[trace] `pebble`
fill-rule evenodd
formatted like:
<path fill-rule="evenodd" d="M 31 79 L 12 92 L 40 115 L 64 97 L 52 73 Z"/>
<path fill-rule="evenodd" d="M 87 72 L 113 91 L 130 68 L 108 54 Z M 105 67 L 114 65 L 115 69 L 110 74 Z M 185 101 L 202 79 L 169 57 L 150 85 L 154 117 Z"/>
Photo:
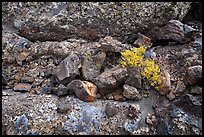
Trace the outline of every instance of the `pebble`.
<path fill-rule="evenodd" d="M 202 85 L 202 81 L 201 83 L 202 79 L 202 66 L 198 65 L 196 66 L 192 66 L 188 68 L 185 76 L 185 82 L 191 85 L 195 85 L 199 84 Z"/>
<path fill-rule="evenodd" d="M 133 99 L 140 100 L 142 97 L 139 92 L 135 87 L 131 86 L 125 84 L 123 87 L 124 91 L 123 92 L 123 96 L 129 99 Z"/>
<path fill-rule="evenodd" d="M 68 88 L 62 84 L 61 83 L 58 87 L 57 91 L 53 93 L 56 94 L 58 96 L 63 96 L 68 94 Z"/>

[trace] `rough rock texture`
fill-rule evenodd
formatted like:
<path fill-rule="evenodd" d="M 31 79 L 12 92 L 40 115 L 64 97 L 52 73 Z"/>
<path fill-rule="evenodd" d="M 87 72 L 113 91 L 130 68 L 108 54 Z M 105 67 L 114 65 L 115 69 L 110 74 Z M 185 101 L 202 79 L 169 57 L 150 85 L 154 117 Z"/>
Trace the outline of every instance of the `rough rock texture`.
<path fill-rule="evenodd" d="M 89 101 L 94 101 L 96 100 L 96 96 L 97 90 L 98 92 L 97 86 L 90 82 L 86 81 L 76 80 L 71 81 L 67 86 L 69 88 L 67 89 L 74 92 L 78 98 L 84 101 L 91 102 Z"/>
<path fill-rule="evenodd" d="M 127 69 L 125 68 L 119 67 L 121 66 L 117 66 L 108 71 L 106 71 L 102 73 L 98 76 L 97 75 L 96 79 L 94 83 L 98 86 L 100 94 L 103 95 L 111 93 L 111 91 L 117 89 L 119 84 L 120 84 L 125 81 L 125 80 L 127 76 Z"/>
<path fill-rule="evenodd" d="M 75 54 L 72 54 L 72 53 L 61 62 L 60 63 L 56 68 L 53 68 L 53 74 L 55 74 L 60 82 L 61 83 L 65 85 L 66 86 L 70 81 L 71 83 L 71 80 L 75 79 L 76 76 L 79 75 L 79 71 L 78 70 L 81 66 L 81 61 L 79 57 Z"/>
<path fill-rule="evenodd" d="M 95 49 L 91 49 L 87 51 L 84 56 L 82 62 L 82 74 L 85 80 L 86 80 L 94 82 L 95 78 L 100 74 L 102 66 L 106 57 L 106 54 L 103 52 L 97 51 L 96 49 L 94 50 Z"/>
<path fill-rule="evenodd" d="M 185 80 L 187 84 L 193 85 L 197 85 L 197 84 L 201 85 L 202 77 L 202 66 L 198 65 L 199 66 L 193 66 L 188 68 L 186 74 L 186 79 Z"/>
<path fill-rule="evenodd" d="M 28 2 L 24 3 L 20 2 L 4 2 L 2 5 L 2 15 L 4 24 L 9 24 L 16 27 L 21 33 L 24 36 L 33 41 L 40 40 L 38 41 L 54 40 L 61 41 L 70 38 L 83 37 L 81 38 L 87 39 L 96 40 L 107 35 L 118 36 L 123 36 L 131 33 L 136 31 L 150 28 L 154 26 L 160 26 L 164 24 L 169 20 L 175 18 L 181 20 L 185 16 L 187 12 L 190 7 L 190 2 L 166 2 L 162 3 L 158 2 L 133 2 L 129 3 L 123 2 L 95 2 L 81 2 L 77 3 L 55 2 L 46 2 L 34 3 Z"/>
<path fill-rule="evenodd" d="M 14 91 L 19 91 L 26 92 L 27 90 L 27 92 L 31 90 L 31 85 L 26 83 L 20 83 L 14 86 Z"/>
<path fill-rule="evenodd" d="M 134 99 L 139 100 L 143 97 L 140 95 L 140 93 L 136 88 L 125 84 L 123 87 L 124 91 L 123 92 L 123 96 L 124 96 L 129 99 Z"/>

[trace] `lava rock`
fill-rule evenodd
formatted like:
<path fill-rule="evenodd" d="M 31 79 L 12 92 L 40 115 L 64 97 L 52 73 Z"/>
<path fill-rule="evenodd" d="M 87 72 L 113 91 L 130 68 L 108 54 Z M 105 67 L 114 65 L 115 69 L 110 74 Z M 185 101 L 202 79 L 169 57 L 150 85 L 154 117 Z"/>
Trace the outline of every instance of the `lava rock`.
<path fill-rule="evenodd" d="M 31 90 L 31 85 L 26 83 L 20 83 L 16 85 L 15 84 L 14 91 L 18 91 L 27 92 Z"/>
<path fill-rule="evenodd" d="M 57 67 L 53 69 L 53 73 L 56 75 L 60 82 L 61 83 L 65 85 L 67 85 L 70 81 L 71 83 L 71 80 L 75 79 L 76 76 L 79 75 L 79 70 L 78 70 L 81 66 L 81 61 L 79 57 L 76 54 L 72 53 L 61 62 L 60 63 Z"/>
<path fill-rule="evenodd" d="M 139 100 L 143 97 L 140 95 L 140 93 L 136 88 L 125 84 L 124 86 L 123 84 L 123 90 L 124 88 L 123 95 L 123 96 L 127 98 L 128 99 L 134 99 Z"/>
<path fill-rule="evenodd" d="M 21 82 L 24 83 L 30 83 L 30 84 L 34 82 L 35 79 L 33 77 L 29 77 L 26 76 L 22 77 Z"/>
<path fill-rule="evenodd" d="M 123 44 L 119 41 L 110 36 L 106 36 L 105 38 L 100 39 L 98 45 L 97 44 L 97 49 L 101 50 L 99 51 L 108 52 L 121 52 L 123 51 L 131 48 L 131 46 L 126 44 Z"/>
<path fill-rule="evenodd" d="M 125 80 L 125 84 L 132 86 L 136 88 L 142 89 L 140 88 L 142 88 L 142 84 L 141 79 L 142 79 L 141 74 L 138 70 L 137 68 L 128 68 L 128 73 L 129 71 L 127 79 Z"/>
<path fill-rule="evenodd" d="M 183 81 L 177 81 L 177 85 L 175 90 L 172 92 L 176 95 L 179 95 L 183 93 L 185 91 L 186 87 L 186 86 Z"/>
<path fill-rule="evenodd" d="M 80 100 L 88 102 L 91 102 L 96 100 L 97 87 L 93 84 L 87 81 L 75 80 L 71 81 L 67 86 L 69 91 L 70 90 L 73 91 Z"/>
<path fill-rule="evenodd" d="M 194 85 L 202 85 L 201 82 L 202 84 L 201 80 L 202 82 L 202 66 L 198 65 L 197 66 L 193 66 L 188 68 L 185 76 L 185 81 L 187 84 Z"/>
<path fill-rule="evenodd" d="M 119 87 L 117 86 L 121 84 L 125 81 L 125 80 L 127 77 L 127 70 L 126 68 L 122 68 L 119 66 L 117 66 L 115 67 L 110 70 L 106 71 L 102 73 L 98 76 L 96 78 L 94 83 L 98 86 L 99 90 L 99 91 L 102 96 L 108 94 L 112 92 Z"/>
<path fill-rule="evenodd" d="M 168 41 L 168 42 L 171 41 L 181 43 L 184 41 L 184 36 L 183 23 L 179 22 L 181 21 L 175 20 L 170 20 L 166 25 L 166 26 L 160 28 L 157 34 L 156 34 L 157 36 L 157 40 Z"/>
<path fill-rule="evenodd" d="M 91 49 L 86 52 L 84 58 L 83 56 L 82 65 L 82 74 L 84 78 L 84 79 L 89 81 L 94 82 L 95 78 L 100 74 L 101 68 L 103 64 L 106 57 L 106 54 L 104 52 L 100 52 L 95 49 Z"/>
<path fill-rule="evenodd" d="M 202 87 L 197 86 L 193 86 L 192 88 L 191 86 L 191 90 L 190 93 L 193 94 L 197 94 L 202 95 Z"/>
<path fill-rule="evenodd" d="M 118 111 L 116 106 L 114 104 L 108 103 L 107 104 L 105 108 L 105 111 L 108 117 L 112 117 L 117 114 L 117 110 Z"/>
<path fill-rule="evenodd" d="M 51 92 L 57 95 L 58 96 L 63 96 L 68 94 L 69 92 L 68 93 L 68 88 L 62 84 L 61 84 L 57 87 L 59 88 L 55 91 L 57 92 Z"/>
<path fill-rule="evenodd" d="M 117 4 L 113 3 L 74 3 L 76 2 L 68 3 L 64 2 L 46 3 L 37 3 L 34 5 L 31 3 L 24 3 L 20 4 L 10 2 L 12 3 L 3 3 L 2 7 L 3 11 L 2 18 L 2 22 L 5 24 L 15 24 L 15 26 L 20 32 L 22 36 L 26 36 L 30 40 L 35 41 L 39 40 L 40 41 L 62 41 L 71 37 L 74 38 L 78 38 L 79 37 L 93 41 L 101 37 L 104 37 L 108 35 L 117 36 L 125 36 L 132 33 L 134 31 L 147 30 L 155 26 L 160 26 L 166 23 L 169 19 L 176 18 L 181 21 L 188 11 L 190 7 L 190 2 L 182 2 L 176 3 L 172 2 L 156 3 L 152 2 L 146 3 L 142 2 L 132 3 L 126 3 L 126 2 Z M 39 14 L 37 19 L 35 14 Z M 13 11 L 14 7 L 17 10 Z M 13 16 L 14 13 L 17 16 Z M 169 10 L 171 12 L 169 15 Z"/>

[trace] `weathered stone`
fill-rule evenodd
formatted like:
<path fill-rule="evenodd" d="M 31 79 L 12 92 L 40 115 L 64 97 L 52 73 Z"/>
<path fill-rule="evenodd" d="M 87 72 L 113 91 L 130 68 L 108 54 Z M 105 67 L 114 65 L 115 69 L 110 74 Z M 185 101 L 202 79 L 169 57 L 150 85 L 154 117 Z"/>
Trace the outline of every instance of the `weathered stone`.
<path fill-rule="evenodd" d="M 76 54 L 72 53 L 61 62 L 60 63 L 56 68 L 53 68 L 53 75 L 54 73 L 62 84 L 67 85 L 70 81 L 71 83 L 71 80 L 75 79 L 76 76 L 79 75 L 79 70 L 78 70 L 81 66 L 81 61 L 80 59 Z"/>
<path fill-rule="evenodd" d="M 112 117 L 117 114 L 117 108 L 114 104 L 108 103 L 107 104 L 105 108 L 105 111 L 108 117 Z"/>
<path fill-rule="evenodd" d="M 193 66 L 188 68 L 185 76 L 185 81 L 187 84 L 194 85 L 198 85 L 196 84 L 202 85 L 201 82 L 202 84 L 201 80 L 202 82 L 202 66 L 198 65 L 197 66 Z"/>
<path fill-rule="evenodd" d="M 138 36 L 137 40 L 134 42 L 134 44 L 136 47 L 141 46 L 145 46 L 146 48 L 150 48 L 152 45 L 151 39 L 148 37 L 144 35 L 139 33 Z"/>
<path fill-rule="evenodd" d="M 98 86 L 100 94 L 103 95 L 108 94 L 112 92 L 116 89 L 117 89 L 118 85 L 125 81 L 125 80 L 127 76 L 127 70 L 126 68 L 122 68 L 119 66 L 117 66 L 115 67 L 110 70 L 104 72 L 100 74 L 100 75 L 96 77 L 96 79 L 94 83 Z"/>
<path fill-rule="evenodd" d="M 142 97 L 139 92 L 135 87 L 131 86 L 125 84 L 123 87 L 124 91 L 123 92 L 123 96 L 124 96 L 129 99 L 133 99 L 140 100 Z"/>
<path fill-rule="evenodd" d="M 67 110 L 68 112 L 71 108 L 72 107 L 66 104 L 62 104 L 64 103 L 60 104 L 57 106 L 57 112 L 59 113 L 63 113 L 61 114 L 66 113 L 67 113 Z"/>
<path fill-rule="evenodd" d="M 95 78 L 100 74 L 101 68 L 103 64 L 106 57 L 106 54 L 103 52 L 98 51 L 95 49 L 91 49 L 87 51 L 84 56 L 82 62 L 82 72 L 84 79 L 90 81 L 94 82 Z"/>
<path fill-rule="evenodd" d="M 171 91 L 172 92 L 168 92 L 170 93 L 165 96 L 170 100 L 172 100 L 176 98 L 175 94 Z"/>
<path fill-rule="evenodd" d="M 192 88 L 191 86 L 191 90 L 190 93 L 194 94 L 198 94 L 202 95 L 202 87 L 197 86 L 193 86 Z"/>
<path fill-rule="evenodd" d="M 157 40 L 170 42 L 169 41 L 177 42 L 181 43 L 184 42 L 184 36 L 183 23 L 179 22 L 181 21 L 175 20 L 170 20 L 164 27 L 160 28 L 156 35 L 157 35 Z"/>
<path fill-rule="evenodd" d="M 23 78 L 22 76 L 21 82 L 24 83 L 30 83 L 30 84 L 34 82 L 35 79 L 32 77 L 24 76 Z"/>
<path fill-rule="evenodd" d="M 71 81 L 68 85 L 67 84 L 68 90 L 74 91 L 74 92 L 79 99 L 83 101 L 89 102 L 97 100 L 96 99 L 97 87 L 93 84 L 87 81 L 75 80 Z"/>
<path fill-rule="evenodd" d="M 142 89 L 140 88 L 142 88 L 142 84 L 141 80 L 142 76 L 141 78 L 141 73 L 139 72 L 137 68 L 128 68 L 128 76 L 125 82 L 125 84 L 132 86 L 136 88 Z"/>
<path fill-rule="evenodd" d="M 162 82 L 161 86 L 160 84 L 159 87 L 159 93 L 162 95 L 168 94 L 171 89 L 171 85 L 170 76 L 169 72 L 166 70 L 162 70 L 161 73 L 160 78 Z"/>
<path fill-rule="evenodd" d="M 119 41 L 115 39 L 110 36 L 106 36 L 105 38 L 100 39 L 99 44 L 97 46 L 98 49 L 104 52 L 121 52 L 123 51 L 131 48 L 131 46 L 126 44 L 123 44 Z"/>
<path fill-rule="evenodd" d="M 170 19 L 177 18 L 177 16 L 180 21 L 185 16 L 187 12 L 190 7 L 190 2 L 148 2 L 118 3 L 120 4 L 112 3 L 102 3 L 98 2 L 96 3 L 92 2 L 72 3 L 61 2 L 53 3 L 19 3 L 21 2 L 14 3 L 10 2 L 8 3 L 4 2 L 2 6 L 2 22 L 5 24 L 10 24 L 18 29 L 22 35 L 33 41 L 52 41 L 56 40 L 60 41 L 73 37 L 71 38 L 81 37 L 85 39 L 92 40 L 97 40 L 101 37 L 104 37 L 108 35 L 116 36 L 124 36 L 131 33 L 151 28 L 155 26 L 160 26 L 166 23 Z"/>
<path fill-rule="evenodd" d="M 34 68 L 32 69 L 31 69 L 25 73 L 27 74 L 25 75 L 36 78 L 37 77 L 41 74 L 40 73 L 38 69 L 39 68 Z"/>
<path fill-rule="evenodd" d="M 177 85 L 175 90 L 172 92 L 177 95 L 183 94 L 182 93 L 185 91 L 186 87 L 186 86 L 183 81 L 177 81 Z"/>
<path fill-rule="evenodd" d="M 26 83 L 20 83 L 14 86 L 14 91 L 18 91 L 27 92 L 31 90 L 31 85 Z"/>
<path fill-rule="evenodd" d="M 58 87 L 58 89 L 54 92 L 55 91 L 51 92 L 55 94 L 58 96 L 63 96 L 68 94 L 69 92 L 68 93 L 68 88 L 62 84 L 61 83 Z"/>

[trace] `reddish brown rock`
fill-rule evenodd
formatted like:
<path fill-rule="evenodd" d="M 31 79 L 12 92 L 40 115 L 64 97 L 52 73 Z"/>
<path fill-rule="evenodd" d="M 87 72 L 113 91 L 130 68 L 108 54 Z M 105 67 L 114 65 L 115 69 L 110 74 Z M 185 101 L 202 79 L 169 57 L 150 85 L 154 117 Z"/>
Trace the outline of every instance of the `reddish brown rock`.
<path fill-rule="evenodd" d="M 194 85 L 202 85 L 201 82 L 202 84 L 201 80 L 202 82 L 202 66 L 198 65 L 196 66 L 192 66 L 188 68 L 185 76 L 185 81 L 187 84 Z"/>
<path fill-rule="evenodd" d="M 74 91 L 74 92 L 79 99 L 83 101 L 90 102 L 94 101 L 95 100 L 96 100 L 97 87 L 93 84 L 87 81 L 75 80 L 71 81 L 68 85 L 67 84 L 68 90 Z"/>
<path fill-rule="evenodd" d="M 162 70 L 161 73 L 160 78 L 162 82 L 162 83 L 159 87 L 159 92 L 161 95 L 165 95 L 169 93 L 171 86 L 170 75 L 168 71 L 166 70 Z"/>
<path fill-rule="evenodd" d="M 14 91 L 21 91 L 26 92 L 31 90 L 31 85 L 26 83 L 21 83 L 17 84 L 14 88 Z"/>

